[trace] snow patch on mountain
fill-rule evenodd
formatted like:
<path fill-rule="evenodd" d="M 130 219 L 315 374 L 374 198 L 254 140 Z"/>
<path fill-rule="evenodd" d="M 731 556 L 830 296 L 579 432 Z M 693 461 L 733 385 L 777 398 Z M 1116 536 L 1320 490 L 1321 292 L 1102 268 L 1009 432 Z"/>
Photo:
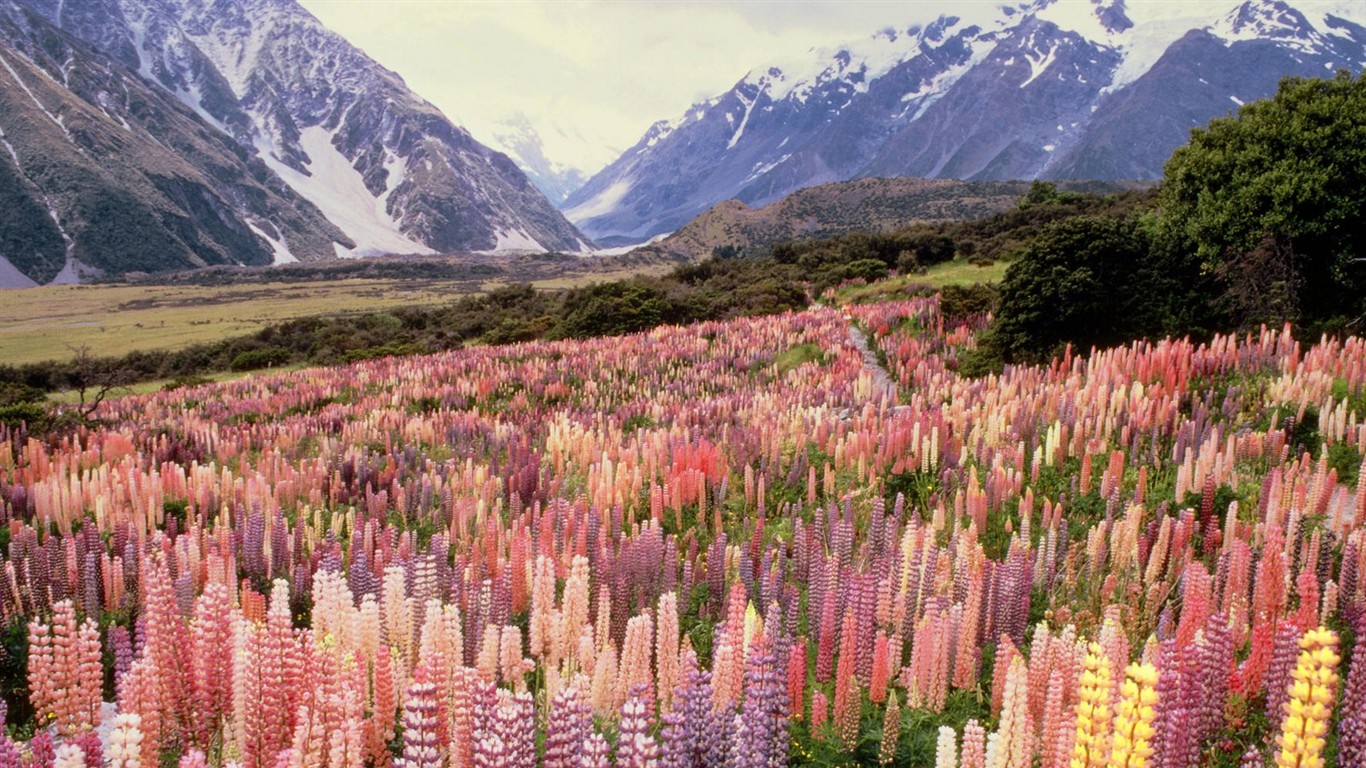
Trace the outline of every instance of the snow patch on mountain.
<path fill-rule="evenodd" d="M 527 252 L 542 253 L 548 250 L 522 229 L 517 228 L 510 230 L 497 230 L 496 235 L 496 246 L 488 253 L 509 252 Z"/>
<path fill-rule="evenodd" d="M 0 289 L 9 289 L 33 287 L 37 285 L 35 281 L 23 273 L 6 258 L 0 254 Z"/>
<path fill-rule="evenodd" d="M 1055 44 L 1049 47 L 1047 51 L 1035 57 L 1025 54 L 1031 69 L 1030 75 L 1018 86 L 1023 89 L 1040 77 L 1056 61 L 1059 46 Z"/>
<path fill-rule="evenodd" d="M 735 96 L 742 104 L 744 111 L 737 128 L 728 143 L 727 147 L 727 151 L 733 149 L 743 135 L 751 114 L 758 99 L 757 95 L 748 99 L 742 94 L 737 91 Z M 727 114 L 728 121 L 733 122 L 732 116 Z"/>
<path fill-rule="evenodd" d="M 616 181 L 594 197 L 576 206 L 563 211 L 564 215 L 572 222 L 580 222 L 595 217 L 612 210 L 623 199 L 633 186 L 632 179 L 624 178 Z"/>
<path fill-rule="evenodd" d="M 273 265 L 296 263 L 299 261 L 291 251 L 286 240 L 282 235 L 277 239 L 266 232 L 257 222 L 250 220 L 244 221 L 252 231 L 267 242 L 271 247 L 273 255 Z"/>
<path fill-rule="evenodd" d="M 253 23 L 247 25 L 245 30 L 239 26 L 208 25 L 201 34 L 186 33 L 196 46 L 226 80 L 235 95 L 240 99 L 246 94 L 252 75 L 256 70 L 262 53 L 267 47 L 278 24 L 290 15 L 304 12 L 292 4 L 273 4 L 256 3 L 252 11 Z M 125 7 L 145 2 L 145 0 L 121 0 Z"/>
<path fill-rule="evenodd" d="M 398 223 L 385 209 L 387 194 L 378 199 L 367 189 L 361 175 L 333 143 L 334 134 L 321 126 L 312 126 L 301 130 L 298 146 L 310 157 L 306 172 L 300 172 L 280 160 L 269 140 L 258 137 L 257 148 L 264 161 L 295 191 L 318 207 L 325 217 L 342 227 L 355 242 L 357 247 L 348 250 L 339 244 L 335 246 L 338 254 L 346 256 L 368 256 L 390 254 L 431 254 L 435 251 L 405 236 Z"/>

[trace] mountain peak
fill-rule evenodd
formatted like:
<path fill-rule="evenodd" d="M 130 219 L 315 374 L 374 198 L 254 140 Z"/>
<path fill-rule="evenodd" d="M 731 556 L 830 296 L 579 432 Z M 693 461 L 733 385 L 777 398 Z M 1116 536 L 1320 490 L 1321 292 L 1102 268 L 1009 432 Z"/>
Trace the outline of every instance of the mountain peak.
<path fill-rule="evenodd" d="M 51 0 L 20 0 L 62 22 L 65 29 L 122 62 L 176 98 L 212 128 L 224 134 L 262 162 L 279 183 L 307 201 L 347 236 L 335 244 L 336 255 L 488 251 L 508 243 L 576 252 L 589 244 L 508 158 L 475 141 L 465 129 L 452 123 L 434 106 L 409 90 L 402 79 L 330 30 L 293 0 L 94 0 L 80 4 L 84 16 L 52 7 Z"/>
<path fill-rule="evenodd" d="M 1026 0 L 984 12 L 983 6 L 968 6 L 972 19 L 944 16 L 924 25 L 891 26 L 852 44 L 809 50 L 805 56 L 755 67 L 726 93 L 691 108 L 683 118 L 653 129 L 632 149 L 567 198 L 566 211 L 590 236 L 641 240 L 676 227 L 717 202 L 731 198 L 760 206 L 803 187 L 851 178 L 885 176 L 978 179 L 1080 178 L 1155 178 L 1172 150 L 1188 138 L 1190 129 L 1251 99 L 1270 95 L 1283 75 L 1319 76 L 1339 68 L 1359 69 L 1366 60 L 1366 32 L 1360 0 L 1227 0 L 1212 3 L 1124 0 Z"/>

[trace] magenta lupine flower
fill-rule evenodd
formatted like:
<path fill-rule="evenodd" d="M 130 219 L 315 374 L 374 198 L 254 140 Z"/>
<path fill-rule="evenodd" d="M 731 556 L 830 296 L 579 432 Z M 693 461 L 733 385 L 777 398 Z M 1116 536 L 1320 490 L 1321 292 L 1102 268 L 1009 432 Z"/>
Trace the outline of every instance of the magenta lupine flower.
<path fill-rule="evenodd" d="M 579 764 L 580 768 L 612 768 L 610 748 L 604 737 L 597 733 L 592 733 L 585 740 L 582 747 L 582 752 Z"/>
<path fill-rule="evenodd" d="M 653 737 L 649 735 L 650 724 L 645 690 L 644 686 L 638 685 L 633 687 L 621 709 L 616 756 L 616 768 L 656 768 L 660 753 L 659 746 Z"/>
<path fill-rule="evenodd" d="M 6 734 L 0 731 L 0 768 L 22 768 L 22 763 L 20 754 L 16 745 Z"/>
<path fill-rule="evenodd" d="M 44 730 L 32 738 L 28 743 L 30 758 L 28 762 L 28 768 L 53 768 L 56 756 L 54 743 L 51 735 L 48 731 Z"/>
<path fill-rule="evenodd" d="M 399 768 L 440 768 L 441 762 L 440 746 L 438 736 L 438 716 L 437 689 L 434 683 L 419 680 L 409 684 L 403 705 L 404 745 Z"/>
<path fill-rule="evenodd" d="M 99 734 L 93 730 L 85 730 L 75 735 L 69 742 L 79 747 L 84 757 L 86 768 L 100 768 L 104 763 L 104 749 Z"/>

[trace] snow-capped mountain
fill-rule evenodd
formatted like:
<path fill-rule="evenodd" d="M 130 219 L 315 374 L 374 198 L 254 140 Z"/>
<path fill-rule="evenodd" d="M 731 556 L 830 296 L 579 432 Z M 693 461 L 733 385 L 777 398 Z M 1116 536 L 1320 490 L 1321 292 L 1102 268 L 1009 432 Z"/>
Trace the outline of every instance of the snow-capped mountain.
<path fill-rule="evenodd" d="M 584 232 L 604 243 L 635 242 L 675 229 L 716 202 L 733 198 L 758 206 L 813 184 L 870 176 L 982 179 L 1154 179 L 1171 152 L 1187 140 L 1190 130 L 1251 100 L 1271 96 L 1282 76 L 1326 76 L 1341 68 L 1359 72 L 1366 62 L 1366 4 L 1336 0 L 1173 2 L 1166 0 L 1026 0 L 972 20 L 945 15 L 928 24 L 885 30 L 859 43 L 813 52 L 799 61 L 756 68 L 726 93 L 694 106 L 678 119 L 657 123 L 635 145 L 568 198 L 561 208 Z"/>
<path fill-rule="evenodd" d="M 590 246 L 508 157 L 481 144 L 406 87 L 402 79 L 323 26 L 293 0 L 0 0 L 0 17 L 6 18 L 8 35 L 0 35 L 0 52 L 13 67 L 40 70 L 43 87 L 57 90 L 34 100 L 44 109 L 94 110 L 96 121 L 149 138 L 175 155 L 179 148 L 160 134 L 168 125 L 127 105 L 128 94 L 153 91 L 156 103 L 175 102 L 171 127 L 228 150 L 288 206 L 302 210 L 318 224 L 305 237 L 252 205 L 261 197 L 255 192 L 231 195 L 218 217 L 236 218 L 254 245 L 222 246 L 209 261 L 259 263 L 261 249 L 279 260 L 357 255 L 533 249 L 580 251 Z M 72 67 L 104 71 L 106 82 L 67 94 Z M 0 89 L 12 92 L 25 77 L 0 70 Z M 3 123 L 6 132 L 23 140 L 24 125 Z M 40 179 L 30 173 L 27 183 L 41 187 Z M 202 172 L 194 158 L 179 158 Z"/>
<path fill-rule="evenodd" d="M 590 174 L 581 169 L 552 158 L 541 128 L 533 125 L 529 119 L 519 114 L 492 127 L 490 144 L 511 157 L 535 185 L 553 202 L 558 204 L 586 182 Z M 589 153 L 582 151 L 583 139 L 576 135 L 572 137 L 580 146 L 577 151 L 567 155 L 584 159 Z M 571 138 L 562 127 L 548 127 L 562 140 Z M 599 170 L 611 160 L 610 156 L 594 166 L 593 171 Z M 566 153 L 556 153 L 562 157 Z"/>
<path fill-rule="evenodd" d="M 141 78 L 136 72 L 56 28 L 38 13 L 0 1 L 0 287 L 76 281 L 97 275 L 235 263 L 255 264 L 334 257 L 334 244 L 354 245 L 348 237 L 229 136 L 211 127 L 171 94 Z"/>

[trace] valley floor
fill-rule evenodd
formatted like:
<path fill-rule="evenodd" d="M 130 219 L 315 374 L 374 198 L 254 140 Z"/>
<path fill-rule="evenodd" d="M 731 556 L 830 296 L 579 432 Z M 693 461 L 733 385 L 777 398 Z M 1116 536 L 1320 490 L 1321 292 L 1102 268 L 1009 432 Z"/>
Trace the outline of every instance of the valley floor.
<path fill-rule="evenodd" d="M 133 351 L 170 350 L 250 334 L 264 327 L 294 318 L 379 312 L 404 307 L 441 305 L 458 296 L 478 293 L 515 281 L 527 280 L 544 289 L 566 288 L 641 273 L 665 272 L 665 266 L 626 267 L 606 263 L 600 268 L 561 269 L 562 274 L 509 270 L 484 277 L 458 278 L 345 278 L 304 281 L 274 281 L 266 271 L 238 284 L 219 285 L 147 283 L 44 286 L 0 292 L 0 363 L 13 365 L 71 358 L 73 346 L 88 345 L 92 353 L 102 356 L 119 356 Z"/>

